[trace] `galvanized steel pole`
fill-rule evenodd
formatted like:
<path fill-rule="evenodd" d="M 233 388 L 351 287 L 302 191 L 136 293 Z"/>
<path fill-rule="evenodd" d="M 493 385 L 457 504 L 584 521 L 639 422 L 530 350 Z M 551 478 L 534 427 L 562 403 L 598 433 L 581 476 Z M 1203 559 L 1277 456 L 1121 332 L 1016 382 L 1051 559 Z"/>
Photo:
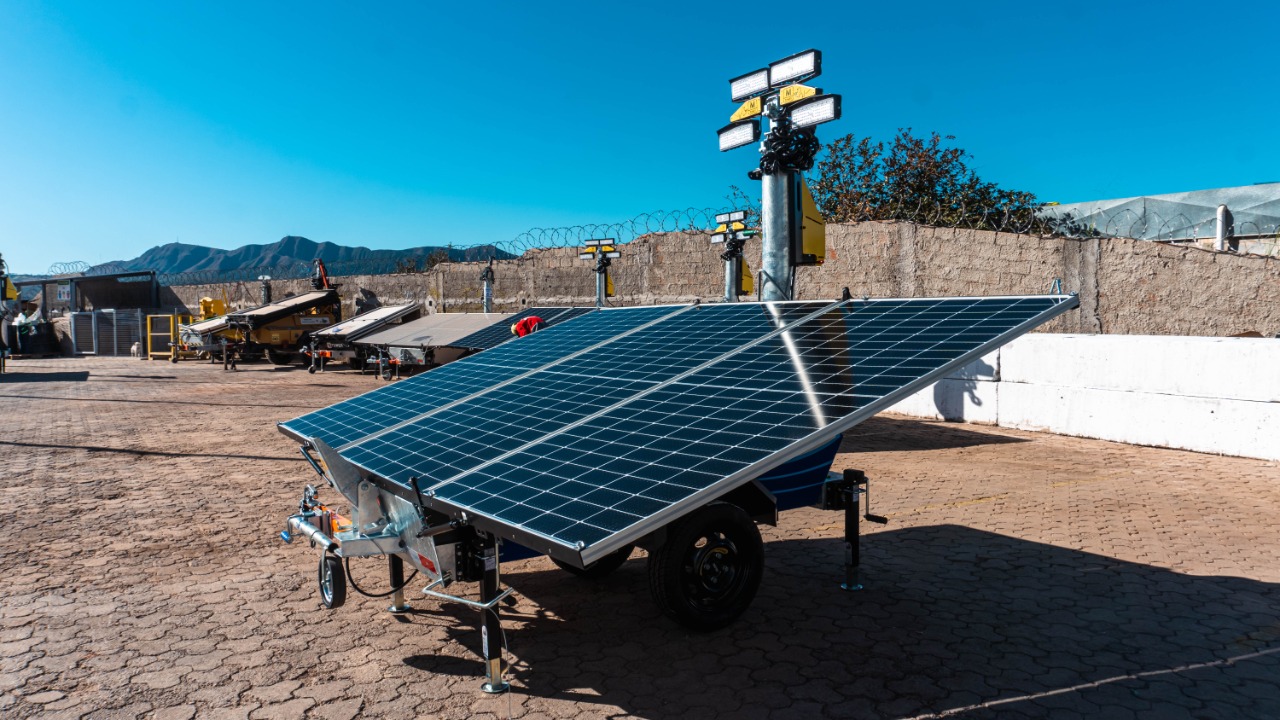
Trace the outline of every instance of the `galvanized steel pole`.
<path fill-rule="evenodd" d="M 482 271 L 483 293 L 482 303 L 483 307 L 483 312 L 488 313 L 493 312 L 492 306 L 493 286 L 495 277 L 493 269 L 493 260 L 491 259 L 489 265 Z"/>
<path fill-rule="evenodd" d="M 1220 251 L 1226 251 L 1229 247 L 1228 240 L 1232 233 L 1231 223 L 1232 219 L 1228 206 L 1224 204 L 1220 204 L 1217 208 L 1216 213 L 1216 227 L 1215 250 Z"/>
<path fill-rule="evenodd" d="M 762 177 L 761 229 L 762 233 L 762 276 L 761 299 L 765 301 L 791 300 L 791 263 L 789 198 L 790 172 L 782 171 L 774 174 L 765 173 Z M 782 113 L 776 97 L 767 100 L 764 111 L 770 122 L 770 134 L 779 123 Z"/>

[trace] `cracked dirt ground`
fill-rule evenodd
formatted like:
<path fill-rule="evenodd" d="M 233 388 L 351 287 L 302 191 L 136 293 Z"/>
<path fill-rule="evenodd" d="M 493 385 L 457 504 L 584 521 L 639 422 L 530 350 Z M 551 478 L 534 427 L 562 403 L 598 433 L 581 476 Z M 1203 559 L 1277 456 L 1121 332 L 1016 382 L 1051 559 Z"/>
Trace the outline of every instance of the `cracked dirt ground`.
<path fill-rule="evenodd" d="M 318 375 L 247 363 L 235 374 L 214 366 L 100 358 L 14 361 L 0 381 L 0 714 L 4 718 L 698 717 L 823 718 L 1280 718 L 1280 468 L 1270 463 L 975 426 L 876 417 L 848 436 L 836 466 L 864 468 L 872 478 L 872 511 L 890 517 L 888 526 L 863 525 L 863 592 L 839 591 L 843 556 L 840 514 L 805 509 L 784 513 L 778 528 L 766 528 L 766 578 L 755 603 L 735 625 L 715 633 L 692 636 L 659 615 L 649 598 L 641 553 L 604 582 L 579 581 L 540 558 L 503 566 L 518 601 L 506 621 L 513 693 L 484 696 L 475 612 L 410 596 L 415 612 L 399 618 L 384 612 L 386 602 L 354 597 L 336 612 L 320 609 L 314 580 L 317 551 L 276 537 L 312 473 L 274 423 L 373 388 L 373 378 L 341 370 Z M 385 587 L 385 564 L 363 560 L 353 570 L 368 585 Z"/>

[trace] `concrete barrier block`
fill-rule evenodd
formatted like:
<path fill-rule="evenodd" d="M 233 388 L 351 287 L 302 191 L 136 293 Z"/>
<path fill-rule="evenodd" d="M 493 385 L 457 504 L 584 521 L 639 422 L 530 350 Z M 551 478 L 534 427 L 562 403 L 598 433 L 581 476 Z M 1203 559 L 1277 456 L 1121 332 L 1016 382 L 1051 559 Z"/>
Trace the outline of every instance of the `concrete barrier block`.
<path fill-rule="evenodd" d="M 1170 394 L 1193 397 L 1275 402 L 1280 402 L 1280 339 L 1190 337 L 1178 336 L 1072 335 L 1031 334 L 1018 339 L 1003 348 L 1000 359 L 1002 380 L 1013 383 L 1050 384 L 1057 386 Z"/>
<path fill-rule="evenodd" d="M 1245 400 L 1188 397 L 1148 392 L 1134 392 L 1055 385 L 1004 382 L 999 385 L 999 422 L 1001 426 L 1122 442 L 1275 460 L 1280 460 L 1280 404 Z"/>

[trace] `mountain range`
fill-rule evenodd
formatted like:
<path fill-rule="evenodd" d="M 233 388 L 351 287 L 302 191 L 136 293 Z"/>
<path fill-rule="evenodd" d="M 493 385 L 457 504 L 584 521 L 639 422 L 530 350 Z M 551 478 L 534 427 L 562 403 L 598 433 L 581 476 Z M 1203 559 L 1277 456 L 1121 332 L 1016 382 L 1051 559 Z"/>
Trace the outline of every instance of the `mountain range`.
<path fill-rule="evenodd" d="M 110 262 L 96 267 L 90 272 L 121 272 L 139 270 L 154 270 L 161 274 L 201 271 L 218 271 L 248 268 L 289 266 L 321 259 L 327 264 L 351 262 L 367 262 L 388 265 L 410 261 L 421 267 L 426 259 L 440 253 L 446 253 L 449 260 L 454 262 L 487 260 L 491 257 L 508 260 L 514 256 L 491 245 L 456 248 L 428 246 L 397 250 L 375 250 L 365 247 L 349 247 L 327 242 L 318 243 L 300 236 L 286 236 L 277 242 L 263 245 L 253 244 L 230 250 L 174 242 L 152 248 L 134 259 Z"/>

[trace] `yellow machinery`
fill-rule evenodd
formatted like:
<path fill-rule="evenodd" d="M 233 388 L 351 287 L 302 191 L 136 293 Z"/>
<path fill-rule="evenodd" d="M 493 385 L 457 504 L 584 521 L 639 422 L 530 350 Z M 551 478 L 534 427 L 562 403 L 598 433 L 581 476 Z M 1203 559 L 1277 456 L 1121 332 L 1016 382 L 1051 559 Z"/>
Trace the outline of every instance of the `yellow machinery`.
<path fill-rule="evenodd" d="M 182 357 L 222 356 L 224 368 L 235 369 L 238 359 L 264 356 L 275 365 L 309 360 L 305 354 L 312 333 L 337 323 L 340 318 L 340 298 L 336 289 L 330 282 L 323 262 L 316 259 L 311 291 L 271 302 L 269 279 L 264 277 L 263 305 L 242 310 L 227 311 L 227 302 L 202 297 L 200 304 L 202 319 L 189 324 L 178 323 L 178 338 L 170 358 L 175 363 Z"/>
<path fill-rule="evenodd" d="M 264 349 L 267 359 L 274 364 L 284 365 L 304 359 L 301 352 L 313 332 L 330 326 L 337 322 L 339 315 L 335 308 L 337 295 L 335 291 L 327 291 L 333 296 L 319 299 L 327 301 L 326 305 L 314 307 L 273 320 L 247 331 L 249 342 Z"/>
<path fill-rule="evenodd" d="M 202 297 L 199 302 L 201 314 L 201 320 L 211 319 L 225 314 L 227 309 L 227 303 L 224 289 L 224 297 L 220 300 L 209 297 Z"/>
<path fill-rule="evenodd" d="M 203 296 L 199 301 L 200 315 L 197 321 L 191 314 L 175 313 L 168 315 L 148 315 L 147 326 L 148 357 L 153 359 L 165 358 L 175 363 L 182 359 L 203 359 L 211 357 L 211 348 L 203 343 L 201 334 L 189 332 L 189 327 L 195 322 L 202 323 L 220 318 L 226 311 L 227 303 L 225 297 L 221 300 Z M 240 337 L 236 334 L 236 341 Z"/>
<path fill-rule="evenodd" d="M 311 282 L 313 290 L 254 308 L 230 312 L 224 316 L 225 328 L 217 332 L 225 340 L 223 356 L 224 368 L 234 369 L 238 358 L 262 352 L 271 363 L 281 365 L 310 360 L 306 354 L 312 333 L 337 323 L 341 318 L 340 298 L 336 288 L 329 280 L 323 261 L 317 259 Z M 239 339 L 234 341 L 228 333 L 239 333 Z"/>

